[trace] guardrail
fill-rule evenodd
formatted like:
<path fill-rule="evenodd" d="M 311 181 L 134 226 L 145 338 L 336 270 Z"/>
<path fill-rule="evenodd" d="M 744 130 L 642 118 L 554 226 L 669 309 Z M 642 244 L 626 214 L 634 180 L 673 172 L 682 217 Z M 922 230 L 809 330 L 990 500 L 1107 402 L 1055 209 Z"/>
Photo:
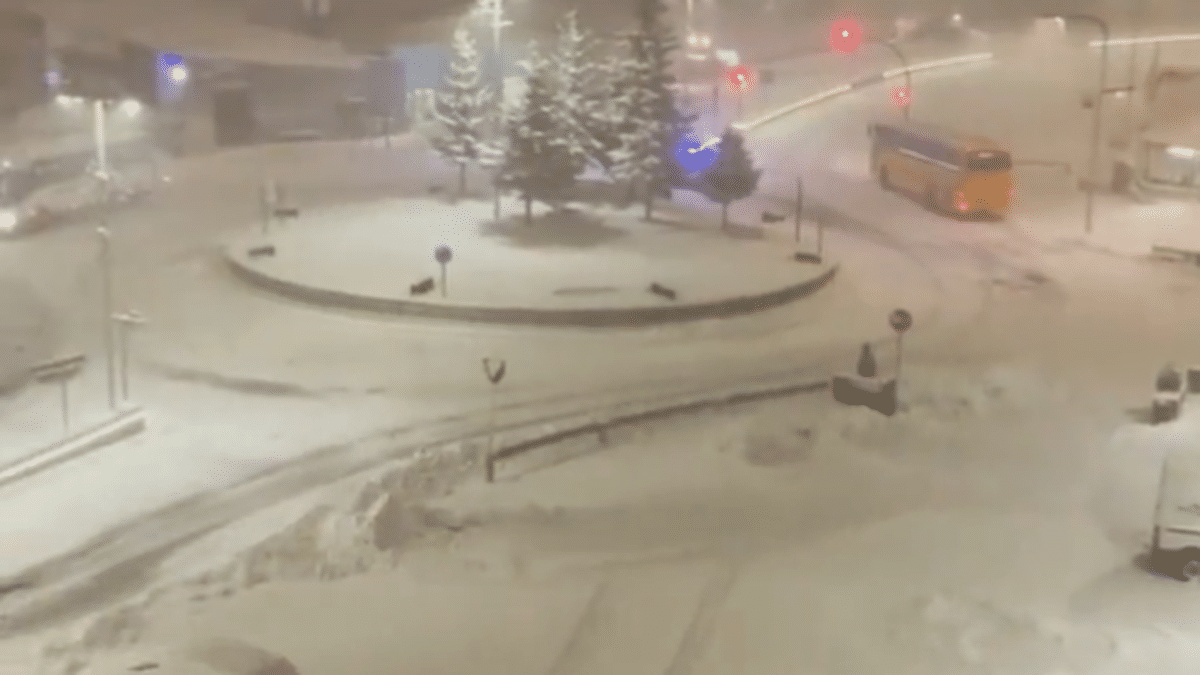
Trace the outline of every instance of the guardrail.
<path fill-rule="evenodd" d="M 119 412 L 111 418 L 74 434 L 0 467 L 0 486 L 16 481 L 93 451 L 125 439 L 141 432 L 146 427 L 146 413 L 140 408 L 133 408 Z"/>
<path fill-rule="evenodd" d="M 623 427 L 714 409 L 826 390 L 830 384 L 828 379 L 807 378 L 801 381 L 749 389 L 743 389 L 698 397 L 694 396 L 666 403 L 660 402 L 637 412 L 620 412 L 613 411 L 606 415 L 594 417 L 559 429 L 547 430 L 532 438 L 500 448 L 484 458 L 487 482 L 494 481 L 496 466 L 499 462 L 517 457 L 533 450 L 558 444 L 583 436 L 596 435 L 604 442 L 609 431 Z"/>
<path fill-rule="evenodd" d="M 1111 38 L 1107 40 L 1094 40 L 1088 43 L 1091 48 L 1098 48 L 1104 46 L 1124 46 L 1144 44 L 1155 44 L 1181 42 L 1191 42 L 1200 41 L 1200 34 L 1181 34 L 1177 35 L 1151 36 L 1133 38 Z"/>

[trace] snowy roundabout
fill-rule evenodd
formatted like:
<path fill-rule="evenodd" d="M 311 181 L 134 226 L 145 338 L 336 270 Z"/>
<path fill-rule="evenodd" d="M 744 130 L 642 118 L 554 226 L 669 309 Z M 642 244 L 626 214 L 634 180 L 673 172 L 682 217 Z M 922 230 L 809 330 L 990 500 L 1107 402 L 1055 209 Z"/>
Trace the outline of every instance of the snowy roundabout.
<path fill-rule="evenodd" d="M 794 248 L 777 228 L 775 232 L 732 225 L 724 231 L 707 217 L 669 204 L 651 223 L 641 219 L 641 208 L 537 209 L 528 225 L 519 214 L 493 219 L 492 203 L 471 200 L 455 203 L 434 199 L 401 199 L 327 209 L 264 232 L 247 233 L 228 244 L 225 257 L 236 274 L 253 285 L 308 303 L 386 313 L 500 323 L 593 326 L 626 326 L 727 317 L 773 308 L 812 294 L 834 278 L 836 265 L 796 261 Z M 434 253 L 445 246 L 451 258 L 442 266 Z M 502 213 L 520 211 L 506 203 Z"/>

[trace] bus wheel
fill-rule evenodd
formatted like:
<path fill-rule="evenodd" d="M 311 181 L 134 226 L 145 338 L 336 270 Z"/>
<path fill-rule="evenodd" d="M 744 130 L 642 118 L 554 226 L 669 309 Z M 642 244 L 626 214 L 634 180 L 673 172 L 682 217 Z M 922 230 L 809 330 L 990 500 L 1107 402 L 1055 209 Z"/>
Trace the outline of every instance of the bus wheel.
<path fill-rule="evenodd" d="M 882 189 L 890 191 L 892 188 L 887 167 L 884 166 L 879 169 L 879 182 Z"/>
<path fill-rule="evenodd" d="M 940 210 L 936 194 L 936 190 L 934 186 L 931 185 L 926 187 L 925 196 L 925 205 L 930 211 L 939 212 Z"/>
<path fill-rule="evenodd" d="M 1193 580 L 1200 576 L 1200 550 L 1192 548 L 1186 551 L 1183 557 L 1183 564 L 1181 568 L 1182 577 L 1189 580 Z"/>

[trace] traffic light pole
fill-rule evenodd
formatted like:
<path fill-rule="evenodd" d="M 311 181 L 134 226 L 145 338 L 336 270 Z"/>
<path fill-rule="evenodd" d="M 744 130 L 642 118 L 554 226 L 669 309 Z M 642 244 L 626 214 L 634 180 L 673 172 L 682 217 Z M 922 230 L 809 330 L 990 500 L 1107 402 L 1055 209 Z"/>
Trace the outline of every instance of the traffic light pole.
<path fill-rule="evenodd" d="M 905 121 L 910 121 L 910 111 L 912 88 L 912 75 L 908 59 L 894 43 L 890 42 L 879 42 L 879 44 L 891 50 L 901 62 L 905 79 L 905 95 L 903 109 L 903 114 Z"/>

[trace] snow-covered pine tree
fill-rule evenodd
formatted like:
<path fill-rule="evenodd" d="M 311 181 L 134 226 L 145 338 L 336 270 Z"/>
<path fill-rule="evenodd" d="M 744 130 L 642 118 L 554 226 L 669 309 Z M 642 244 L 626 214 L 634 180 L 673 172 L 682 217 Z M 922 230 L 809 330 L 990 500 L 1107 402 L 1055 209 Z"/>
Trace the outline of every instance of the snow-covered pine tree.
<path fill-rule="evenodd" d="M 622 133 L 622 147 L 618 152 L 619 160 L 614 168 L 616 174 L 643 190 L 646 219 L 650 219 L 655 196 L 681 180 L 681 172 L 674 157 L 674 145 L 688 134 L 694 117 L 683 116 L 677 109 L 672 88 L 676 78 L 670 73 L 671 61 L 669 54 L 679 46 L 663 16 L 669 11 L 663 0 L 636 0 L 635 10 L 637 29 L 631 40 L 632 61 L 627 71 L 625 112 L 627 124 Z"/>
<path fill-rule="evenodd" d="M 754 168 L 751 158 L 745 146 L 743 136 L 733 129 L 727 129 L 723 134 L 717 147 L 719 157 L 703 174 L 705 191 L 708 197 L 722 205 L 722 230 L 728 227 L 728 208 L 731 203 L 749 196 L 755 192 L 762 171 Z"/>
<path fill-rule="evenodd" d="M 594 159 L 611 174 L 616 161 L 618 152 L 622 146 L 622 134 L 627 124 L 627 106 L 630 100 L 626 93 L 629 89 L 633 67 L 632 61 L 625 54 L 615 51 L 602 56 L 594 65 L 593 76 L 584 94 L 581 122 L 596 145 Z M 613 45 L 618 49 L 624 49 L 624 45 Z"/>
<path fill-rule="evenodd" d="M 530 57 L 527 69 L 529 73 L 523 106 L 508 119 L 508 141 L 498 184 L 519 190 L 525 202 L 525 220 L 528 225 L 532 217 L 532 201 L 536 199 L 554 205 L 566 189 L 571 187 L 586 166 L 586 156 L 565 131 L 562 113 L 557 100 L 556 74 L 553 65 L 538 53 L 534 45 L 530 50 Z"/>
<path fill-rule="evenodd" d="M 589 35 L 578 26 L 576 13 L 572 10 L 559 26 L 558 47 L 551 59 L 556 77 L 555 86 L 555 104 L 561 117 L 564 138 L 570 140 L 575 150 L 592 159 L 599 159 L 602 154 L 602 147 L 592 133 L 590 117 L 592 110 L 590 104 L 595 95 L 594 90 L 599 86 L 598 69 L 591 58 L 593 45 Z"/>
<path fill-rule="evenodd" d="M 443 127 L 443 133 L 432 141 L 432 145 L 446 160 L 457 165 L 459 172 L 459 195 L 466 192 L 466 174 L 469 164 L 480 159 L 483 150 L 485 127 L 488 111 L 491 101 L 491 92 L 480 84 L 481 59 L 473 38 L 464 26 L 455 31 L 453 43 L 454 56 L 444 77 L 442 90 L 437 93 L 433 112 L 435 118 Z"/>

